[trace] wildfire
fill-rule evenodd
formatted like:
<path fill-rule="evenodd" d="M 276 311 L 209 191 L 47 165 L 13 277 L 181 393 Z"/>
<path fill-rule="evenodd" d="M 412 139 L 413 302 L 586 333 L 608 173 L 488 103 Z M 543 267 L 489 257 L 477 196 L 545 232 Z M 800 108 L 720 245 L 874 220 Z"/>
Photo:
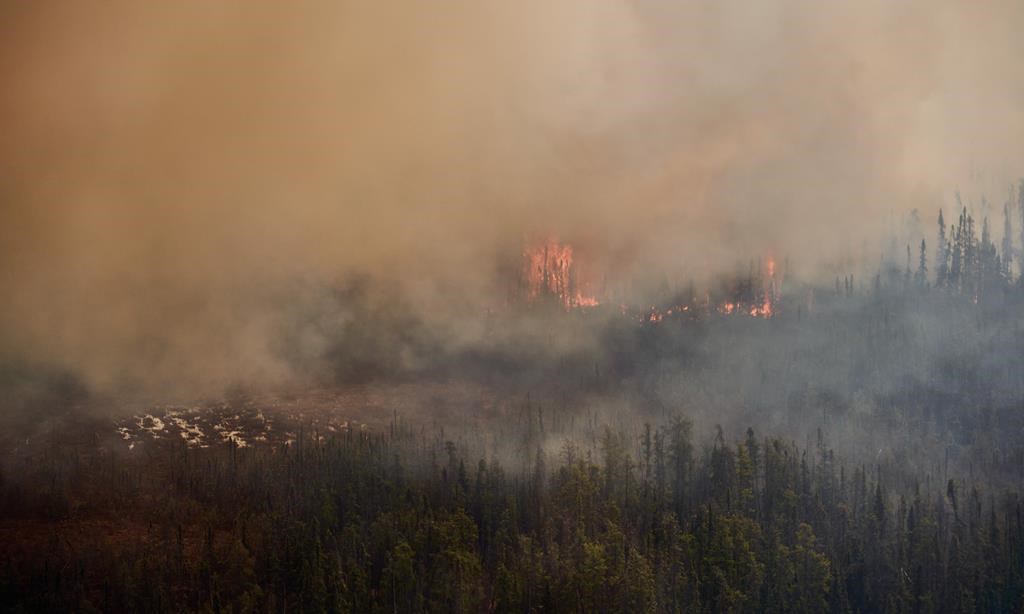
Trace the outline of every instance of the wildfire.
<path fill-rule="evenodd" d="M 560 242 L 553 237 L 547 240 L 527 246 L 523 252 L 523 275 L 526 298 L 532 302 L 540 300 L 554 300 L 566 309 L 593 307 L 599 305 L 598 299 L 589 292 L 589 283 L 580 276 L 579 265 L 574 260 L 574 249 L 572 245 Z"/>
<path fill-rule="evenodd" d="M 641 316 L 641 321 L 654 323 L 661 322 L 664 318 L 666 314 L 662 313 L 653 306 Z M 667 315 L 671 315 L 671 310 L 667 311 Z"/>
<path fill-rule="evenodd" d="M 766 260 L 764 272 L 767 274 L 762 278 L 759 274 L 760 287 L 755 288 L 755 299 L 746 312 L 752 317 L 771 318 L 774 314 L 774 305 L 778 298 L 781 281 L 776 275 L 776 262 L 770 257 Z"/>
<path fill-rule="evenodd" d="M 752 316 L 768 318 L 772 317 L 774 314 L 773 306 L 779 295 L 781 284 L 781 279 L 776 279 L 776 264 L 773 258 L 769 257 L 766 264 L 767 273 L 767 277 L 763 291 L 763 299 L 760 306 L 755 306 L 751 311 Z"/>
<path fill-rule="evenodd" d="M 725 315 L 742 314 L 767 319 L 773 317 L 774 313 L 773 304 L 773 300 L 766 295 L 763 300 L 754 304 L 746 305 L 731 301 L 725 301 L 718 305 L 717 312 Z"/>
<path fill-rule="evenodd" d="M 520 280 L 516 294 L 520 299 L 530 303 L 546 303 L 567 310 L 596 307 L 600 302 L 592 289 L 592 271 L 582 267 L 579 255 L 572 244 L 549 237 L 543 240 L 527 244 L 522 251 L 522 264 Z M 709 293 L 704 301 L 698 301 L 694 298 L 685 303 L 675 303 L 636 310 L 635 306 L 619 303 L 619 310 L 625 316 L 638 319 L 642 323 L 656 324 L 670 319 L 693 318 L 711 314 L 734 315 L 768 319 L 776 316 L 776 304 L 780 295 L 781 275 L 778 271 L 774 259 L 768 258 L 751 266 L 749 275 L 737 277 L 721 302 L 713 302 Z"/>
<path fill-rule="evenodd" d="M 771 302 L 766 300 L 762 305 L 756 305 L 751 307 L 749 313 L 751 316 L 756 317 L 770 318 L 773 314 Z"/>

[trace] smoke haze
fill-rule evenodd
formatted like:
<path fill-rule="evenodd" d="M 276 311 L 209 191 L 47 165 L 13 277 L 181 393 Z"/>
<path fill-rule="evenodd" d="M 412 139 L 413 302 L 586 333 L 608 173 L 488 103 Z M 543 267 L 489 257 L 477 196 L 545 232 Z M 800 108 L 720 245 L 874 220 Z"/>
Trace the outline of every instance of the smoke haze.
<path fill-rule="evenodd" d="M 1024 164 L 1024 37 L 1024 5 L 1015 0 L 978 3 L 912 1 L 720 3 L 539 1 L 392 3 L 239 2 L 8 4 L 0 8 L 0 203 L 0 345 L 8 356 L 66 365 L 100 387 L 130 379 L 200 386 L 235 381 L 288 379 L 292 375 L 273 339 L 299 313 L 314 312 L 323 299 L 315 287 L 365 276 L 393 289 L 368 299 L 371 305 L 434 322 L 467 343 L 482 333 L 462 316 L 501 304 L 500 262 L 519 252 L 524 236 L 553 234 L 572 241 L 624 275 L 653 267 L 702 278 L 764 253 L 788 257 L 801 274 L 815 276 L 838 262 L 879 257 L 872 240 L 895 215 L 917 208 L 928 225 L 958 186 L 968 199 L 1000 202 Z M 341 311 L 294 341 L 308 353 L 319 351 L 318 331 L 349 325 L 359 314 Z"/>

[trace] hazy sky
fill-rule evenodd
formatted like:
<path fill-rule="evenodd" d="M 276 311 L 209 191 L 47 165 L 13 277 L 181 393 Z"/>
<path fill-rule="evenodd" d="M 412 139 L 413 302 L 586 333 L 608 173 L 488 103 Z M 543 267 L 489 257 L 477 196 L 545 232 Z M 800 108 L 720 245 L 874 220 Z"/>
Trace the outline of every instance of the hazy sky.
<path fill-rule="evenodd" d="M 959 187 L 976 202 L 982 193 L 1001 204 L 1009 181 L 1024 173 L 1024 2 L 911 0 L 724 2 L 565 0 L 410 2 L 240 1 L 0 4 L 0 277 L 4 289 L 0 336 L 11 351 L 76 365 L 106 377 L 121 370 L 188 368 L 229 378 L 276 370 L 259 334 L 272 314 L 254 307 L 266 289 L 295 276 L 336 279 L 355 271 L 394 279 L 423 309 L 439 309 L 454 288 L 469 295 L 488 292 L 497 260 L 529 233 L 558 233 L 627 268 L 637 261 L 708 274 L 763 253 L 787 255 L 802 268 L 859 254 L 895 214 L 917 207 L 931 229 L 936 209 Z M 225 365 L 241 354 L 255 358 L 243 373 Z"/>

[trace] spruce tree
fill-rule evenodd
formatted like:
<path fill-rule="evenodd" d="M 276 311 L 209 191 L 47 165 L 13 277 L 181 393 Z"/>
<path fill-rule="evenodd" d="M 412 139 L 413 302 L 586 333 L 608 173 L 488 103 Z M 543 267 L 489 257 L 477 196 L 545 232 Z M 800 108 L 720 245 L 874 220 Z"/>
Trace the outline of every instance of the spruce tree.
<path fill-rule="evenodd" d="M 1024 272 L 1024 178 L 1022 178 L 1019 183 L 1016 196 L 1017 196 L 1016 203 L 1017 202 L 1018 213 L 1021 217 L 1020 231 L 1021 235 L 1021 248 L 1018 252 L 1018 270 Z"/>
<path fill-rule="evenodd" d="M 909 243 L 906 246 L 906 260 L 904 274 L 904 289 L 909 288 L 912 276 L 911 267 L 911 249 Z"/>
<path fill-rule="evenodd" d="M 927 285 L 927 277 L 926 246 L 926 242 L 924 238 L 922 238 L 919 250 L 919 264 L 915 276 L 915 283 L 919 289 L 924 289 Z"/>
<path fill-rule="evenodd" d="M 1013 188 L 1011 185 L 1009 198 L 1004 205 L 1003 212 L 1004 219 L 1001 255 L 1002 268 L 1000 274 L 1006 284 L 1012 280 L 1012 264 L 1014 256 L 1012 233 L 1012 226 L 1010 216 L 1010 210 L 1014 197 Z"/>
<path fill-rule="evenodd" d="M 940 207 L 938 221 L 939 231 L 935 262 L 936 270 L 936 286 L 943 287 L 947 285 L 948 279 L 948 264 L 949 252 L 947 242 L 946 228 L 942 210 Z"/>

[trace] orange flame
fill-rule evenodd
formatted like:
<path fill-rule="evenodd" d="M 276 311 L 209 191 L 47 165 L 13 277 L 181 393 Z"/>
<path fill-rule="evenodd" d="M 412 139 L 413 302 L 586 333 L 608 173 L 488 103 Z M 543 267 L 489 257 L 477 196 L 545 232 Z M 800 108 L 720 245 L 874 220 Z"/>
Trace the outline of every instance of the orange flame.
<path fill-rule="evenodd" d="M 738 301 L 728 300 L 720 304 L 717 308 L 717 312 L 728 315 L 733 314 L 742 314 L 766 319 L 771 318 L 775 315 L 775 305 L 779 295 L 780 281 L 776 274 L 776 263 L 770 256 L 766 261 L 764 271 L 766 277 L 759 277 L 760 281 L 759 286 L 755 289 L 753 302 L 742 304 Z"/>
<path fill-rule="evenodd" d="M 580 278 L 578 265 L 574 261 L 574 250 L 572 245 L 560 242 L 552 237 L 545 241 L 527 246 L 523 252 L 523 260 L 526 297 L 530 302 L 546 299 L 554 299 L 566 309 L 598 306 L 599 300 L 588 291 L 588 284 Z"/>

